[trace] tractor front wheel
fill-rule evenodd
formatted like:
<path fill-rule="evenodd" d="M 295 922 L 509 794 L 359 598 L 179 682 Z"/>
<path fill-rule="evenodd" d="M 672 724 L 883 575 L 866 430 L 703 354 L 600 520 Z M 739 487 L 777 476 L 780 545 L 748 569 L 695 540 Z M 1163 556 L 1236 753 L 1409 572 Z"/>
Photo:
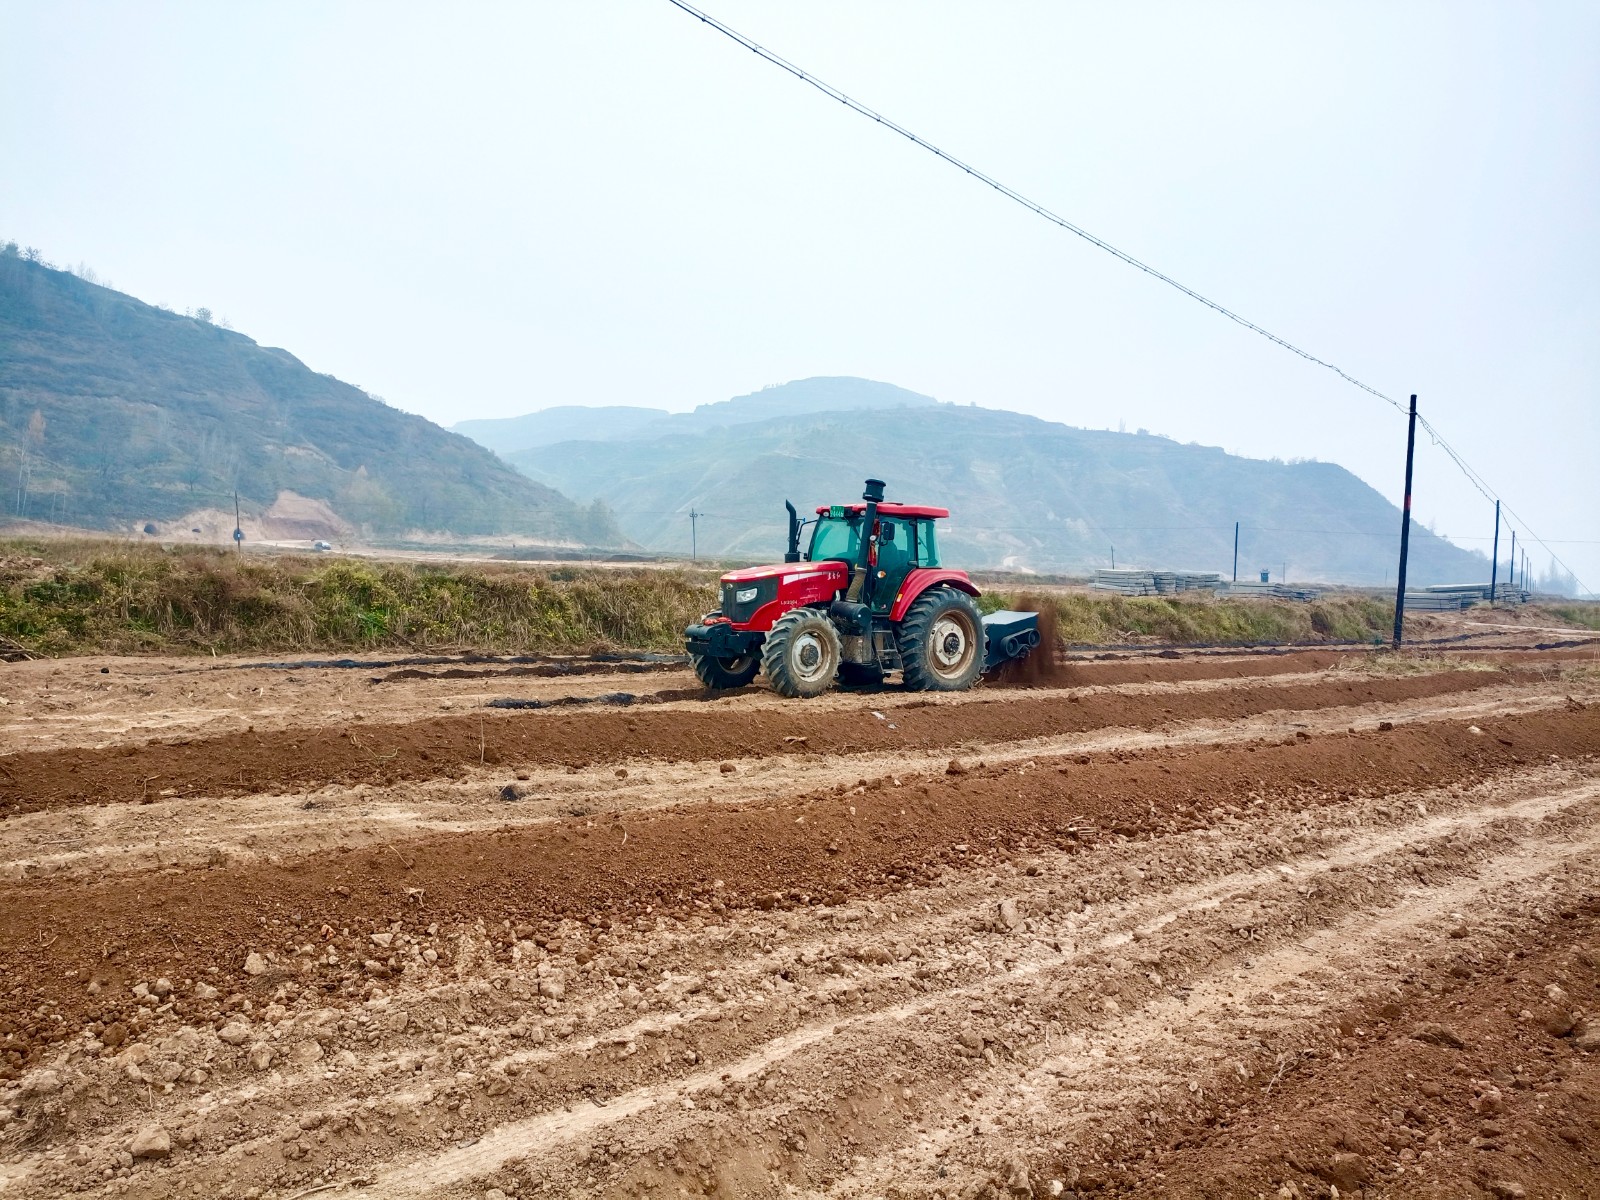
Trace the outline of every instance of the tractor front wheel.
<path fill-rule="evenodd" d="M 760 659 L 754 654 L 736 657 L 718 657 L 690 653 L 691 661 L 696 674 L 707 687 L 718 691 L 742 687 L 750 683 L 761 667 Z"/>
<path fill-rule="evenodd" d="M 763 645 L 761 665 L 773 690 L 783 696 L 792 698 L 817 696 L 832 686 L 840 666 L 842 648 L 838 633 L 831 620 L 825 613 L 813 608 L 797 608 L 779 618 L 772 627 Z"/>
<path fill-rule="evenodd" d="M 966 593 L 944 587 L 935 587 L 913 602 L 901 624 L 898 638 L 905 685 L 911 690 L 957 691 L 969 688 L 977 679 L 983 667 L 983 623 L 976 602 Z"/>

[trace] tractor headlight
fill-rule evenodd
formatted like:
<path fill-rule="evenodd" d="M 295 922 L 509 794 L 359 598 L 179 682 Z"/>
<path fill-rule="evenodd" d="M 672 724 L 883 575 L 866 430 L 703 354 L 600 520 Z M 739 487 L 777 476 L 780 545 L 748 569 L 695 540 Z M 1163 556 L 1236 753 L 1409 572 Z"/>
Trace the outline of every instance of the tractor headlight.
<path fill-rule="evenodd" d="M 758 587 L 751 587 L 741 589 L 735 592 L 735 602 L 741 604 L 748 603 L 756 599 L 759 591 Z"/>

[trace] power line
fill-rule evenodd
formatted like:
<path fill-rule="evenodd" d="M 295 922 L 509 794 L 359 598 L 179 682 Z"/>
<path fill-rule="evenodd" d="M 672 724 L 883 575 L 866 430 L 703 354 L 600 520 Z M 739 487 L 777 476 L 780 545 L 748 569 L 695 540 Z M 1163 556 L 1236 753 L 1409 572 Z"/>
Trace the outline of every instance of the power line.
<path fill-rule="evenodd" d="M 1253 322 L 1075 224 L 964 161 L 938 147 L 726 25 L 681 0 L 668 1 L 748 49 L 854 111 L 882 125 L 1038 215 L 1094 245 L 1127 264 L 1163 282 L 1227 318 L 1311 362 L 1332 371 L 1351 384 L 1388 403 L 1402 414 L 1407 410 L 1396 399 Z"/>
<path fill-rule="evenodd" d="M 1029 210 L 1139 270 L 1168 285 L 1232 321 L 1312 363 L 1332 371 L 1348 383 L 1380 399 L 1404 415 L 1408 409 L 1397 400 L 1335 365 L 1297 346 L 1093 234 L 959 158 L 935 146 L 912 131 L 853 98 L 683 0 L 667 1 L 764 59 L 855 112 L 883 126 Z M 1436 428 L 1419 415 L 1418 421 L 1477 489 L 1491 502 L 1499 498 L 1483 479 L 1438 432 Z M 1576 574 L 1517 516 L 1528 536 L 1545 548 L 1552 558 L 1576 579 Z"/>

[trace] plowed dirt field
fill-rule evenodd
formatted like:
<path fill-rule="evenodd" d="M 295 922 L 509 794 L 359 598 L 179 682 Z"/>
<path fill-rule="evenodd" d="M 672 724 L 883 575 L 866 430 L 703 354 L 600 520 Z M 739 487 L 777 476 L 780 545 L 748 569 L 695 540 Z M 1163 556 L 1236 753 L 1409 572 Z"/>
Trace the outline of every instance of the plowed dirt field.
<path fill-rule="evenodd" d="M 376 661 L 343 665 L 109 658 L 13 664 L 0 679 L 0 1197 L 396 1197 L 491 1200 L 562 1196 L 1111 1197 L 1600 1197 L 1600 664 L 1593 649 L 1569 645 L 1544 651 L 1478 650 L 1399 660 L 1358 650 L 1075 660 L 1038 685 L 919 696 L 892 687 L 784 702 L 757 688 L 708 698 L 674 662 Z"/>

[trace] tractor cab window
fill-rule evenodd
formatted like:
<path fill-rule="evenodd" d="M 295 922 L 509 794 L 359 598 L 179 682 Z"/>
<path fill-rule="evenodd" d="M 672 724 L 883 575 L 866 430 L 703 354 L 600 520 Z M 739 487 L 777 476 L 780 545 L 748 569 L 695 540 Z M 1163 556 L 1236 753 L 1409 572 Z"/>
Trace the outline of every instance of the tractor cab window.
<path fill-rule="evenodd" d="M 854 564 L 859 556 L 861 520 L 859 516 L 839 518 L 825 516 L 819 518 L 814 527 L 808 558 L 812 561 L 841 560 Z"/>
<path fill-rule="evenodd" d="M 940 566 L 935 533 L 935 520 L 923 517 L 915 522 L 916 532 L 916 544 L 915 565 L 922 567 L 935 567 Z"/>

